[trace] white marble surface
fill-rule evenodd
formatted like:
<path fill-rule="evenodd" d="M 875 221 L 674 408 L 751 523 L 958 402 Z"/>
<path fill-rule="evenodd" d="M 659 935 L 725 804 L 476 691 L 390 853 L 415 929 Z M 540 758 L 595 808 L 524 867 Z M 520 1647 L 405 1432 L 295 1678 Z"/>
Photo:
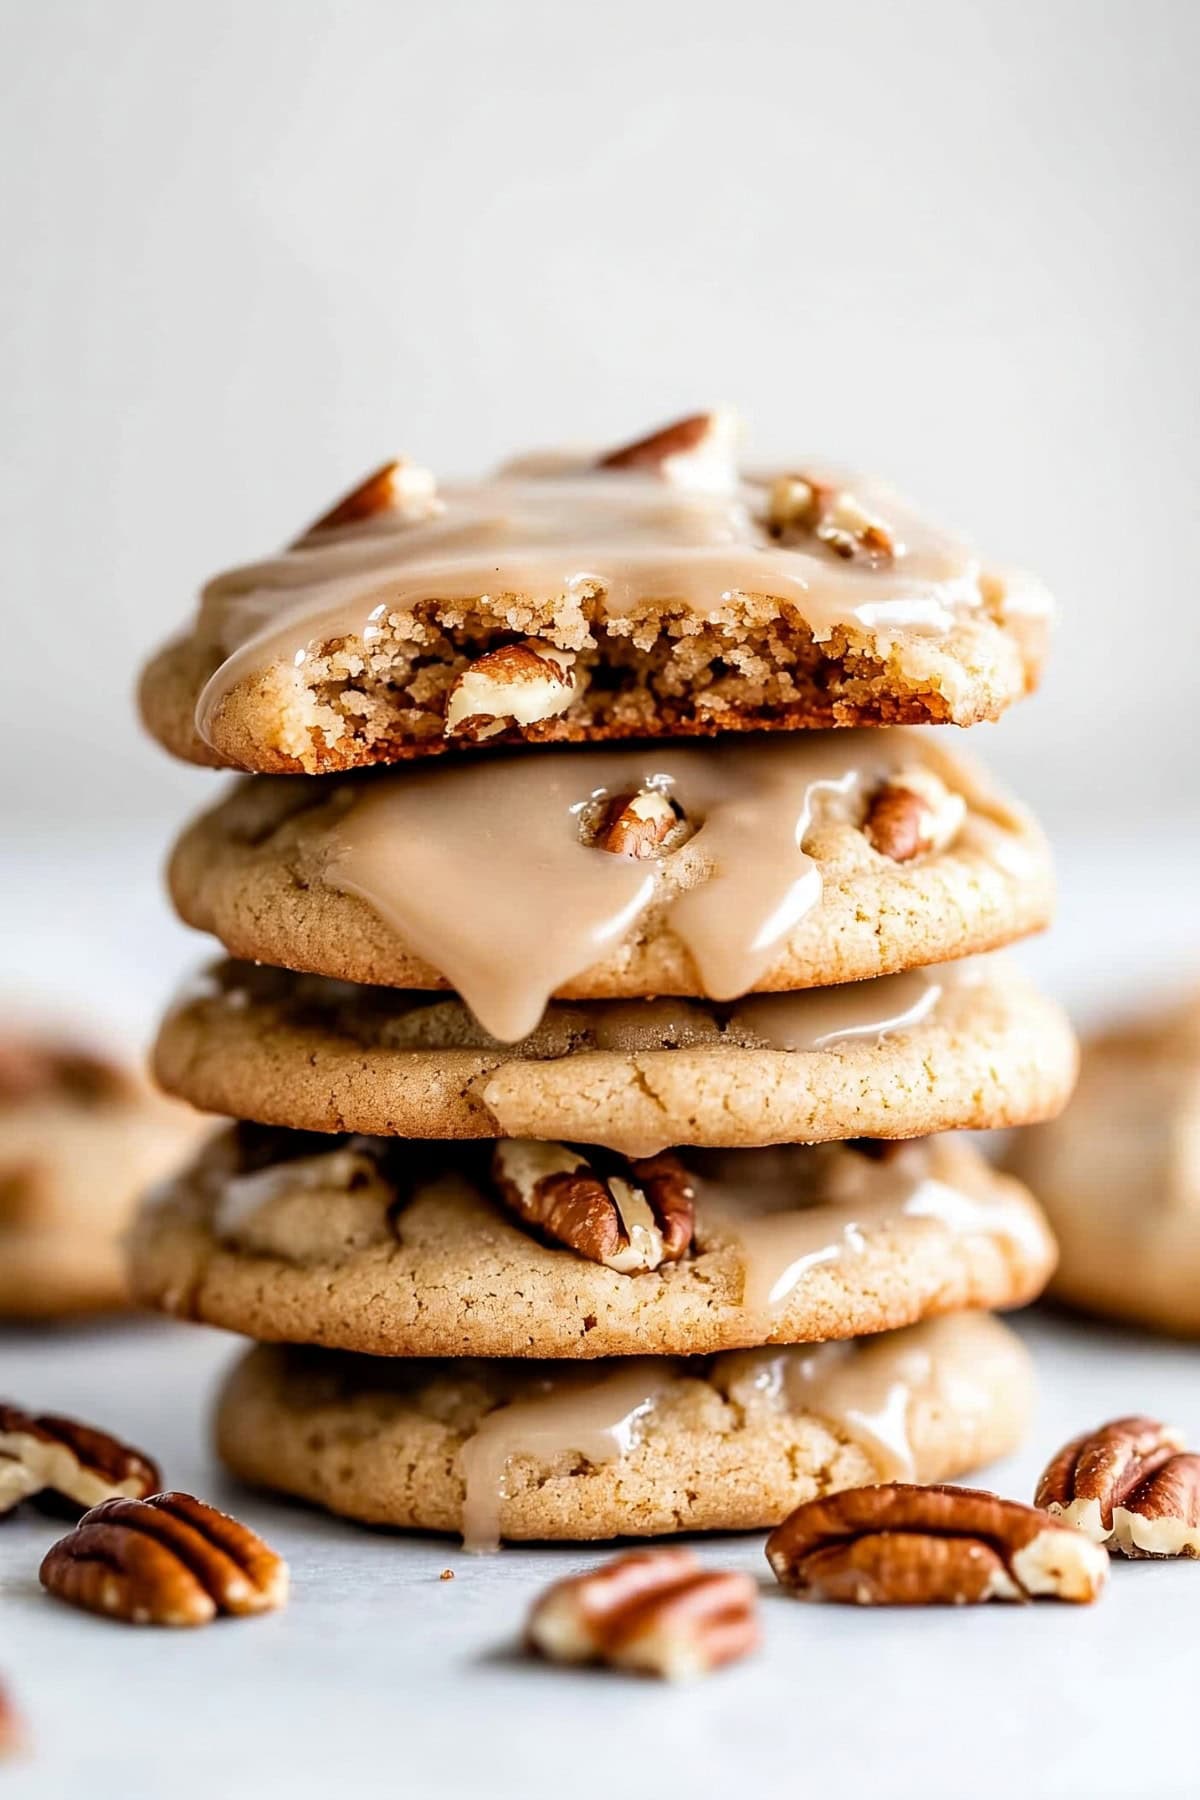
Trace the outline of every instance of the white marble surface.
<path fill-rule="evenodd" d="M 3 1781 L 14 1800 L 310 1796 L 330 1793 L 557 1797 L 748 1794 L 939 1796 L 1180 1796 L 1197 1791 L 1193 1653 L 1200 1583 L 1197 1565 L 1120 1565 L 1100 1606 L 877 1614 L 793 1604 L 768 1581 L 759 1536 L 704 1544 L 705 1558 L 763 1572 L 766 1647 L 754 1661 L 686 1690 L 531 1666 L 514 1653 L 528 1600 L 549 1577 L 590 1561 L 588 1552 L 509 1550 L 491 1559 L 468 1558 L 446 1542 L 373 1534 L 234 1490 L 221 1476 L 204 1442 L 213 1379 L 237 1347 L 217 1333 L 145 1323 L 80 1331 L 0 1334 L 0 1393 L 100 1420 L 154 1452 L 172 1483 L 236 1508 L 290 1559 L 295 1599 L 284 1614 L 181 1635 L 123 1630 L 67 1610 L 40 1595 L 36 1565 L 59 1528 L 34 1512 L 0 1528 L 0 1668 L 29 1720 L 35 1753 Z M 199 943 L 169 925 L 151 891 L 152 846 L 96 843 L 88 892 L 59 877 L 60 853 L 28 846 L 0 860 L 2 981 L 31 995 L 31 971 L 50 969 L 49 987 L 64 1002 L 83 994 L 97 1019 L 134 1033 Z M 1194 972 L 1195 856 L 1178 829 L 1115 858 L 1105 846 L 1063 850 L 1063 923 L 1029 958 L 1085 1014 Z M 1042 1460 L 1071 1432 L 1125 1409 L 1158 1411 L 1200 1434 L 1200 1351 L 1037 1313 L 1019 1322 L 1038 1360 L 1040 1415 L 1023 1452 L 985 1478 L 1005 1492 L 1028 1497 Z M 1146 879 L 1155 895 L 1154 930 L 1146 931 Z"/>

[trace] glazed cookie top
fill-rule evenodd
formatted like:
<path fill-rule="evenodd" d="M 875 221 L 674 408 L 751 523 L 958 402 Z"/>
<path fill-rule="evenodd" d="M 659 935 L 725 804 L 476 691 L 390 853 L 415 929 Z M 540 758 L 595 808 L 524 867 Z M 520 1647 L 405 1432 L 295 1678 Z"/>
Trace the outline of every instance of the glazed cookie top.
<path fill-rule="evenodd" d="M 500 756 L 431 771 L 408 769 L 317 783 L 262 779 L 243 782 L 184 835 L 172 858 L 170 887 L 185 920 L 215 933 L 236 956 L 375 985 L 456 988 L 488 1031 L 505 1040 L 533 1031 L 548 999 L 683 994 L 729 999 L 747 992 L 846 982 L 991 948 L 1045 923 L 1053 899 L 1048 852 L 1033 821 L 925 732 L 831 732 L 718 745 L 562 751 L 552 756 Z"/>
<path fill-rule="evenodd" d="M 135 1289 L 144 1303 L 265 1339 L 305 1342 L 387 1356 L 534 1356 L 688 1355 L 748 1345 L 824 1340 L 890 1329 L 935 1312 L 1022 1304 L 1039 1292 L 1053 1264 L 1053 1242 L 1035 1204 L 1017 1183 L 994 1173 L 967 1143 L 950 1139 L 668 1154 L 643 1162 L 567 1145 L 520 1141 L 475 1148 L 363 1137 L 329 1138 L 242 1125 L 214 1141 L 195 1165 L 145 1206 L 130 1248 Z"/>
<path fill-rule="evenodd" d="M 735 425 L 723 414 L 700 414 L 614 452 L 526 457 L 482 481 L 443 484 L 408 462 L 387 463 L 279 555 L 219 576 L 204 589 L 191 631 L 152 663 L 142 692 L 146 721 L 170 749 L 193 760 L 276 773 L 340 769 L 498 741 L 673 735 L 736 729 L 994 717 L 1037 680 L 1049 605 L 1037 583 L 991 570 L 961 538 L 931 525 L 879 483 L 812 464 L 765 474 L 738 468 Z"/>
<path fill-rule="evenodd" d="M 1052 1116 L 1069 1095 L 1075 1064 L 1074 1038 L 1061 1012 L 1001 959 L 980 958 L 822 990 L 746 997 L 729 1005 L 683 1000 L 552 1003 L 534 1032 L 511 1046 L 488 1036 L 459 999 L 348 984 L 235 963 L 221 965 L 185 993 L 165 1020 L 155 1050 L 155 1071 L 164 1087 L 207 1110 L 295 1128 L 417 1137 L 529 1137 L 597 1142 L 638 1156 L 683 1143 L 730 1147 L 875 1136 L 909 1137 L 957 1127 L 986 1128 Z"/>

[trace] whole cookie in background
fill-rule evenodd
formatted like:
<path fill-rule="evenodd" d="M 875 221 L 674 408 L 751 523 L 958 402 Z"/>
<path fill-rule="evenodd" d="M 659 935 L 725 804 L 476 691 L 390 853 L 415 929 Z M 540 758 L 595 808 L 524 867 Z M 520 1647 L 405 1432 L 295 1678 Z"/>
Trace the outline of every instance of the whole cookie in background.
<path fill-rule="evenodd" d="M 1028 1424 L 1033 1389 L 1028 1355 L 1015 1335 L 987 1313 L 964 1313 L 871 1338 L 793 1348 L 737 1351 L 711 1358 L 632 1357 L 583 1365 L 472 1360 L 412 1361 L 261 1344 L 235 1364 L 217 1405 L 217 1451 L 235 1475 L 367 1523 L 464 1534 L 470 1548 L 491 1549 L 502 1539 L 591 1541 L 702 1530 L 760 1529 L 776 1524 L 804 1499 L 882 1480 L 940 1481 L 957 1477 L 1016 1448 Z"/>
<path fill-rule="evenodd" d="M 1177 1334 L 1200 1336 L 1200 995 L 1185 1003 L 1105 1031 L 1085 1043 L 1077 1094 L 1060 1119 L 1021 1135 L 1008 1160 L 1043 1202 L 1059 1241 L 1062 1256 L 1050 1292 L 1079 1309 Z"/>
<path fill-rule="evenodd" d="M 0 1038 L 0 1318 L 33 1320 L 115 1309 L 129 1304 L 120 1241 L 146 1188 L 174 1172 L 212 1126 L 192 1111 L 161 1096 L 137 1073 L 105 1055 L 67 1043 L 61 1035 L 30 1027 Z"/>
<path fill-rule="evenodd" d="M 279 555 L 219 576 L 205 587 L 191 627 L 150 662 L 140 686 L 144 722 L 170 751 L 191 761 L 264 773 L 319 773 L 514 742 L 592 742 L 865 724 L 972 722 L 997 716 L 1037 684 L 1047 641 L 1051 604 L 1036 582 L 989 567 L 961 537 L 931 525 L 880 483 L 808 463 L 768 473 L 738 466 L 736 422 L 718 413 L 696 415 L 615 451 L 525 458 L 483 481 L 438 485 L 430 473 L 403 460 L 384 465 Z"/>
<path fill-rule="evenodd" d="M 154 1072 L 166 1090 L 207 1111 L 300 1129 L 420 1138 L 538 1138 L 602 1144 L 636 1157 L 684 1144 L 731 1148 L 869 1137 L 905 1138 L 958 1128 L 994 1128 L 1053 1116 L 1069 1097 L 1075 1074 L 1076 1044 L 1065 1015 L 1001 957 L 984 957 L 832 988 L 752 996 L 724 1006 L 691 1000 L 552 1002 L 533 1034 L 511 1045 L 489 1037 L 458 998 L 348 984 L 237 963 L 224 963 L 182 997 L 163 1023 L 154 1052 Z"/>
<path fill-rule="evenodd" d="M 964 1139 L 669 1153 L 645 1162 L 536 1141 L 467 1146 L 364 1137 L 328 1137 L 241 1125 L 215 1138 L 193 1165 L 146 1202 L 130 1239 L 131 1278 L 140 1302 L 264 1340 L 309 1343 L 381 1356 L 582 1357 L 701 1354 L 751 1345 L 839 1339 L 894 1328 L 961 1308 L 1002 1308 L 1024 1304 L 1042 1291 L 1054 1261 L 1054 1243 L 1036 1205 L 1018 1182 L 993 1171 Z"/>
<path fill-rule="evenodd" d="M 713 997 L 841 984 L 996 948 L 1049 923 L 1054 891 L 1048 849 L 1035 823 L 984 775 L 946 747 L 946 734 L 901 730 L 804 733 L 731 742 L 497 755 L 428 770 L 407 768 L 343 779 L 245 779 L 185 832 L 171 858 L 169 886 L 183 920 L 217 936 L 233 956 L 345 980 L 402 988 L 454 987 L 490 1031 L 511 1039 L 532 1030 L 549 998 Z"/>

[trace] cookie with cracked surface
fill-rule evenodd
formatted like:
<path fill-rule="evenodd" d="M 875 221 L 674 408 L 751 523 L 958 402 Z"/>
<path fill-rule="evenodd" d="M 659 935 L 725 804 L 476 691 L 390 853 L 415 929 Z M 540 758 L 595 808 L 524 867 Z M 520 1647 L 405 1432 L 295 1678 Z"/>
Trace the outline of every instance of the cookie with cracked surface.
<path fill-rule="evenodd" d="M 1075 1068 L 1075 1042 L 1062 1012 L 1000 958 L 982 958 L 830 989 L 750 997 L 727 1006 L 684 1000 L 552 1003 L 534 1033 L 516 1044 L 502 1044 L 485 1034 L 459 999 L 353 985 L 237 963 L 224 963 L 185 994 L 163 1023 L 153 1056 L 162 1086 L 205 1110 L 300 1129 L 422 1138 L 539 1138 L 599 1144 L 640 1157 L 683 1143 L 720 1147 L 927 1135 L 940 1130 L 1022 1124 L 1055 1114 L 1069 1095 Z"/>
<path fill-rule="evenodd" d="M 141 1077 L 108 1056 L 67 1040 L 49 1029 L 26 1026 L 0 1039 L 0 1318 L 39 1319 L 115 1309 L 128 1303 L 119 1239 L 147 1185 L 176 1170 L 210 1127 L 189 1109 L 161 1098 Z"/>
<path fill-rule="evenodd" d="M 1061 1119 L 1017 1139 L 1009 1160 L 1043 1200 L 1062 1248 L 1052 1292 L 1073 1307 L 1178 1335 L 1200 1337 L 1200 994 L 1174 1004 L 1107 1030 L 1084 1043 L 1078 1092 Z"/>
<path fill-rule="evenodd" d="M 242 1125 L 214 1141 L 192 1167 L 145 1205 L 130 1240 L 132 1283 L 141 1303 L 265 1340 L 307 1343 L 383 1356 L 600 1357 L 643 1354 L 690 1355 L 752 1345 L 838 1339 L 902 1326 L 936 1313 L 1020 1305 L 1037 1296 L 1054 1264 L 1054 1244 L 1037 1207 L 1017 1182 L 996 1174 L 964 1140 L 679 1153 L 644 1164 L 547 1145 L 441 1146 L 377 1138 L 326 1138 Z M 667 1213 L 658 1195 L 669 1180 L 684 1203 Z"/>
<path fill-rule="evenodd" d="M 790 990 L 867 978 L 998 947 L 1047 923 L 1053 902 L 1048 848 L 1030 818 L 928 732 L 805 733 L 788 739 L 492 758 L 430 771 L 408 769 L 309 783 L 282 778 L 245 780 L 185 832 L 171 859 L 170 886 L 179 915 L 246 959 L 373 985 L 456 989 L 495 1035 L 515 1038 L 532 1029 L 548 998 L 600 999 L 664 994 L 726 998 L 749 991 Z"/>
<path fill-rule="evenodd" d="M 385 465 L 280 555 L 217 577 L 204 588 L 192 626 L 154 658 L 143 675 L 140 703 L 147 726 L 170 751 L 191 761 L 269 773 L 320 773 L 511 742 L 577 742 L 867 724 L 971 722 L 994 717 L 1036 685 L 1045 653 L 1051 606 L 1037 582 L 992 569 L 958 536 L 933 527 L 879 483 L 811 465 L 767 475 L 739 469 L 730 420 L 700 414 L 615 453 L 526 459 L 483 481 L 444 485 L 405 461 Z"/>
<path fill-rule="evenodd" d="M 235 1475 L 367 1523 L 464 1534 L 470 1548 L 489 1549 L 500 1540 L 591 1540 L 772 1527 L 804 1499 L 884 1479 L 942 1480 L 960 1475 L 1014 1448 L 1025 1431 L 1031 1400 L 1031 1370 L 1020 1340 L 987 1314 L 965 1313 L 846 1343 L 729 1352 L 713 1358 L 634 1357 L 583 1365 L 370 1358 L 296 1347 L 258 1346 L 236 1364 L 219 1399 L 216 1426 L 218 1452 Z"/>

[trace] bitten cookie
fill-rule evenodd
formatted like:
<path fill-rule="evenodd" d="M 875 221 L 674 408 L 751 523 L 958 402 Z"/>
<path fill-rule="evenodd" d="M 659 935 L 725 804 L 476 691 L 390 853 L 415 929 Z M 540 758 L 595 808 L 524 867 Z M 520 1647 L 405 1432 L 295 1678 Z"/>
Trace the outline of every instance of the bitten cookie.
<path fill-rule="evenodd" d="M 732 1352 L 712 1359 L 626 1358 L 609 1363 L 528 1365 L 479 1361 L 417 1363 L 261 1345 L 237 1362 L 219 1401 L 216 1425 L 218 1452 L 235 1474 L 366 1523 L 463 1533 L 470 1548 L 491 1549 L 500 1539 L 585 1540 L 772 1527 L 799 1503 L 827 1492 L 887 1479 L 934 1481 L 955 1477 L 1015 1448 L 1027 1425 L 1032 1377 L 1025 1349 L 1008 1330 L 986 1314 L 960 1314 L 891 1334 L 839 1344 Z"/>
<path fill-rule="evenodd" d="M 1036 582 L 990 569 L 964 541 L 927 523 L 880 484 L 810 465 L 766 475 L 738 469 L 731 421 L 706 413 L 605 455 L 528 458 L 481 482 L 443 485 L 407 461 L 385 464 L 280 555 L 218 577 L 204 589 L 192 627 L 150 662 L 140 689 L 144 720 L 168 750 L 193 761 L 270 773 L 317 773 L 508 742 L 574 742 L 836 725 L 974 721 L 994 717 L 1036 684 L 1045 652 L 1050 604 Z"/>
<path fill-rule="evenodd" d="M 867 978 L 994 948 L 1047 924 L 1053 902 L 1047 846 L 1031 819 L 928 733 L 898 730 L 798 734 L 786 739 L 498 757 L 427 771 L 406 768 L 356 780 L 245 780 L 183 834 L 170 863 L 171 894 L 184 921 L 215 934 L 234 956 L 368 984 L 418 988 L 454 987 L 497 1037 L 518 1037 L 533 1028 L 550 996 L 584 999 L 670 994 L 728 999 L 749 991 L 791 990 Z"/>
<path fill-rule="evenodd" d="M 33 1319 L 116 1308 L 128 1303 L 119 1240 L 145 1187 L 177 1169 L 210 1125 L 185 1108 L 163 1099 L 135 1074 L 104 1057 L 50 1035 L 28 1032 L 0 1040 L 0 1317 Z"/>
<path fill-rule="evenodd" d="M 1043 1201 L 1061 1245 L 1061 1259 L 1052 1292 L 1081 1309 L 1182 1335 L 1200 1336 L 1200 996 L 1181 1005 L 1106 1032 L 1085 1044 L 1078 1093 L 1061 1119 L 1018 1139 L 1010 1159 Z"/>
<path fill-rule="evenodd" d="M 154 1069 L 165 1088 L 203 1109 L 293 1128 L 427 1138 L 543 1138 L 602 1144 L 638 1157 L 680 1144 L 738 1147 L 876 1137 L 913 1137 L 948 1129 L 1024 1124 L 1056 1113 L 1070 1093 L 1075 1067 L 1075 1042 L 1063 1014 L 1002 960 L 985 958 L 831 989 L 747 998 L 729 1006 L 680 1000 L 552 1004 L 534 1033 L 513 1046 L 488 1038 L 459 999 L 366 988 L 241 964 L 223 964 L 168 1013 L 155 1048 Z"/>
<path fill-rule="evenodd" d="M 216 1139 L 193 1166 L 145 1206 L 129 1244 L 133 1287 L 142 1303 L 266 1340 L 309 1343 L 385 1356 L 596 1357 L 640 1354 L 691 1355 L 751 1345 L 837 1339 L 898 1327 L 938 1312 L 1020 1305 L 1040 1292 L 1054 1263 L 1053 1241 L 1037 1207 L 1017 1182 L 994 1173 L 967 1143 L 951 1139 L 662 1155 L 648 1163 L 523 1140 L 488 1146 L 419 1145 L 384 1138 L 326 1138 L 243 1125 Z"/>

